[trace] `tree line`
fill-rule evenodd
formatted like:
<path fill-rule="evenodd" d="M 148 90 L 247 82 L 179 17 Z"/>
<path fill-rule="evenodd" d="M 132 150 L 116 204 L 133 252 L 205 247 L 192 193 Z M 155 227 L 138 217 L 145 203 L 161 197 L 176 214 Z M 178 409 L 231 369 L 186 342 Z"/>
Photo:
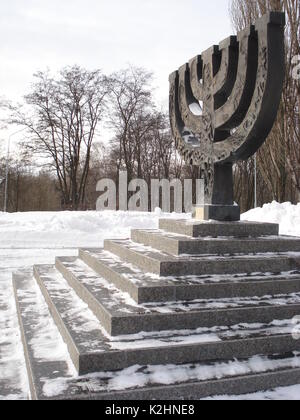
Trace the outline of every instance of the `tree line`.
<path fill-rule="evenodd" d="M 279 202 L 290 201 L 294 203 L 300 202 L 300 117 L 299 113 L 300 105 L 300 81 L 296 74 L 296 64 L 295 57 L 300 56 L 300 0 L 232 0 L 230 9 L 233 25 L 237 31 L 242 29 L 270 10 L 277 11 L 284 11 L 286 15 L 286 30 L 285 34 L 286 54 L 286 76 L 281 103 L 276 122 L 267 141 L 257 154 L 257 183 L 258 205 L 274 200 Z M 235 184 L 236 198 L 244 210 L 250 208 L 253 202 L 254 190 L 254 157 L 247 162 L 239 163 L 235 168 Z"/>
<path fill-rule="evenodd" d="M 24 129 L 17 156 L 9 159 L 8 211 L 51 210 L 78 210 L 95 209 L 97 199 L 96 184 L 99 179 L 108 178 L 118 181 L 118 171 L 127 171 L 128 183 L 135 178 L 140 178 L 150 182 L 152 178 L 167 179 L 187 176 L 189 172 L 177 155 L 171 135 L 167 113 L 159 110 L 154 101 L 154 91 L 152 85 L 152 74 L 141 68 L 130 67 L 109 76 L 104 76 L 100 70 L 89 71 L 78 66 L 61 69 L 58 75 L 52 77 L 49 71 L 35 73 L 30 94 L 26 95 L 21 105 L 4 105 L 9 111 L 9 123 Z M 0 179 L 5 177 L 6 160 L 3 149 L 0 164 Z M 3 203 L 4 185 L 0 189 L 0 203 Z"/>
<path fill-rule="evenodd" d="M 97 197 L 96 186 L 98 179 L 109 178 L 118 182 L 118 171 L 127 170 L 128 182 L 135 178 L 145 179 L 149 185 L 151 179 L 198 178 L 199 168 L 186 165 L 177 154 L 170 130 L 168 113 L 160 109 L 155 103 L 152 74 L 141 68 L 131 67 L 106 76 L 100 70 L 89 71 L 78 66 L 64 68 L 54 77 L 49 71 L 35 73 L 31 89 L 21 105 L 1 104 L 9 113 L 9 123 L 24 129 L 18 153 L 9 163 L 8 211 L 48 210 L 77 210 L 95 209 Z M 257 154 L 257 188 L 259 205 L 274 200 L 300 202 L 300 144 L 299 121 L 300 89 L 299 79 L 292 77 L 295 56 L 300 55 L 299 40 L 300 26 L 300 0 L 231 0 L 230 12 L 232 21 L 237 32 L 269 10 L 285 11 L 287 16 L 286 39 L 286 80 L 277 120 L 267 142 Z M 253 207 L 254 199 L 254 157 L 248 161 L 239 163 L 234 167 L 235 191 L 236 200 L 244 212 Z M 2 208 L 4 189 L 3 184 L 6 163 L 4 146 L 0 147 L 0 209 Z"/>

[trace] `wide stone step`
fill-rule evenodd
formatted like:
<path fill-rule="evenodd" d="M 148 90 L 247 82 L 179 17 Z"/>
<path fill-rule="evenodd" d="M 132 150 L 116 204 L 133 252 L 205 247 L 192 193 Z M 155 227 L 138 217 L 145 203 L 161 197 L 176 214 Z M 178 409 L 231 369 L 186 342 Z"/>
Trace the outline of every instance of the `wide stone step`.
<path fill-rule="evenodd" d="M 95 329 L 97 323 L 89 311 L 78 299 L 61 276 L 56 275 L 57 282 L 47 282 L 48 274 L 41 274 L 41 280 L 47 284 L 47 303 L 43 300 L 41 292 L 31 276 L 15 275 L 13 281 L 18 314 L 24 349 L 32 399 L 104 399 L 158 399 L 204 398 L 208 396 L 226 394 L 239 394 L 265 390 L 275 387 L 292 385 L 300 382 L 300 357 L 294 352 L 287 354 L 287 349 L 300 347 L 288 332 L 292 325 L 290 321 L 276 322 L 267 326 L 238 326 L 230 329 L 218 328 L 211 331 L 193 332 L 186 331 L 152 335 L 143 334 L 137 337 L 120 337 L 114 341 L 107 340 L 104 334 L 102 346 Z M 80 365 L 82 372 L 97 369 L 97 362 L 101 366 L 113 366 L 113 371 L 97 373 L 92 376 L 78 376 L 69 355 L 72 348 L 80 354 L 79 347 L 83 352 L 80 356 Z M 195 357 L 193 364 L 172 364 L 172 360 L 182 360 L 186 357 Z M 257 351 L 262 353 L 274 350 L 277 357 L 266 356 L 250 356 Z M 212 362 L 194 362 L 212 356 L 221 360 Z M 118 359 L 121 353 L 126 355 L 127 361 L 123 362 Z M 114 371 L 123 364 L 131 366 L 123 370 Z M 147 360 L 154 358 L 156 365 L 147 365 Z M 42 266 L 38 268 L 47 273 L 51 267 Z M 281 349 L 285 349 L 285 353 L 278 357 Z M 231 357 L 243 357 L 238 362 Z M 87 346 L 94 350 L 86 353 Z M 75 353 L 71 351 L 72 358 L 76 360 Z M 60 332 L 68 345 L 64 344 Z M 140 364 L 142 357 L 146 362 Z M 137 384 L 134 378 L 138 378 Z"/>
<path fill-rule="evenodd" d="M 169 232 L 196 238 L 201 237 L 250 237 L 273 236 L 279 236 L 279 224 L 248 222 L 201 222 L 194 220 L 183 220 L 161 219 L 159 222 L 159 229 Z"/>
<path fill-rule="evenodd" d="M 147 332 L 163 331 L 183 329 L 211 328 L 217 325 L 226 326 L 235 325 L 241 323 L 269 323 L 276 319 L 281 320 L 290 319 L 300 313 L 300 295 L 296 294 L 275 296 L 276 297 L 223 299 L 215 300 L 199 300 L 157 304 L 137 305 L 128 295 L 121 292 L 99 276 L 79 259 L 65 259 L 57 258 L 56 267 L 83 301 L 88 305 L 110 336 L 126 335 Z M 43 277 L 53 277 L 52 271 Z"/>
<path fill-rule="evenodd" d="M 300 271 L 285 273 L 276 276 L 260 274 L 242 275 L 219 275 L 171 277 L 160 277 L 151 273 L 147 273 L 130 264 L 124 264 L 120 258 L 113 254 L 102 249 L 81 249 L 79 253 L 80 258 L 93 270 L 99 275 L 114 285 L 122 291 L 129 294 L 138 304 L 158 302 L 179 301 L 186 301 L 198 299 L 214 299 L 271 295 L 297 293 L 300 293 Z"/>
<path fill-rule="evenodd" d="M 14 282 L 15 294 L 26 353 L 32 364 L 34 360 L 33 351 L 39 351 L 44 352 L 45 366 L 48 367 L 47 354 L 44 335 L 48 335 L 48 347 L 58 349 L 63 348 L 55 331 L 46 329 L 39 331 L 37 325 L 52 326 L 52 316 L 68 349 L 71 359 L 80 375 L 96 372 L 120 370 L 134 365 L 153 364 L 172 364 L 207 361 L 211 359 L 218 360 L 231 359 L 233 355 L 237 358 L 248 358 L 257 354 L 284 353 L 300 350 L 300 342 L 293 340 L 291 333 L 294 327 L 292 320 L 276 321 L 268 325 L 262 325 L 234 326 L 230 328 L 216 327 L 212 329 L 159 332 L 149 334 L 145 333 L 137 335 L 121 336 L 114 339 L 106 335 L 94 316 L 79 299 L 62 277 L 56 274 L 56 281 L 49 280 L 49 266 L 39 266 L 41 287 L 41 291 L 36 290 L 32 277 L 23 278 L 15 277 Z M 72 367 L 66 365 L 60 359 L 64 372 L 72 371 Z M 41 292 L 45 298 L 50 312 L 41 301 Z M 35 342 L 35 347 L 30 352 L 31 344 Z M 57 341 L 50 344 L 49 340 L 54 338 Z M 61 359 L 62 350 L 58 351 Z M 45 269 L 46 277 L 42 274 Z"/>
<path fill-rule="evenodd" d="M 132 401 L 166 401 L 199 400 L 210 397 L 250 394 L 261 391 L 266 391 L 281 387 L 296 385 L 300 384 L 299 356 L 291 355 L 288 359 L 287 355 L 283 355 L 276 364 L 272 358 L 257 358 L 244 361 L 225 361 L 219 364 L 204 364 L 156 366 L 145 366 L 133 367 L 117 373 L 109 373 L 93 377 L 82 378 L 64 381 L 65 393 L 72 400 Z M 258 368 L 253 368 L 254 362 L 269 365 L 269 369 Z M 237 370 L 248 373 L 244 375 L 235 373 Z M 281 365 L 286 367 L 282 368 L 274 368 Z M 59 399 L 59 394 L 54 399 Z M 193 379 L 186 381 L 188 377 Z M 60 397 L 65 399 L 64 394 Z"/>
<path fill-rule="evenodd" d="M 68 351 L 50 314 L 47 306 L 36 283 L 31 275 L 25 274 L 13 274 L 13 286 L 21 334 L 30 389 L 31 397 L 34 400 L 38 399 L 45 394 L 45 380 L 42 378 L 47 378 L 48 383 L 54 383 L 62 378 L 65 380 L 72 378 L 77 373 L 68 354 Z"/>
<path fill-rule="evenodd" d="M 126 263 L 131 263 L 148 273 L 153 273 L 162 276 L 208 275 L 209 274 L 227 274 L 263 272 L 278 273 L 290 271 L 298 267 L 295 262 L 294 259 L 286 255 L 262 254 L 254 256 L 219 257 L 211 256 L 212 257 L 188 256 L 176 257 L 169 254 L 157 251 L 152 248 L 137 244 L 129 240 L 106 240 L 104 244 L 104 249 L 116 255 Z"/>
<path fill-rule="evenodd" d="M 132 241 L 177 256 L 184 254 L 197 255 L 205 255 L 203 254 L 217 255 L 263 253 L 275 253 L 300 252 L 300 239 L 288 237 L 271 237 L 249 238 L 226 238 L 212 239 L 195 238 L 180 236 L 157 230 L 132 230 L 131 235 Z"/>

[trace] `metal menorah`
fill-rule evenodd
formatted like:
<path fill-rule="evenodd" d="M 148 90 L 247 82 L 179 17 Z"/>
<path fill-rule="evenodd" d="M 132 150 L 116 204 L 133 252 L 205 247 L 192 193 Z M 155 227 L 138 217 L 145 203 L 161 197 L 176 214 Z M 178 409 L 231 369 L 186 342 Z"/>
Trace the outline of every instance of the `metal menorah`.
<path fill-rule="evenodd" d="M 205 183 L 205 202 L 196 207 L 196 217 L 204 220 L 235 221 L 240 220 L 240 206 L 234 205 L 233 182 L 233 164 L 240 160 L 246 160 L 256 153 L 268 136 L 274 124 L 280 103 L 285 73 L 285 60 L 284 37 L 285 17 L 284 13 L 270 12 L 236 36 L 232 36 L 193 59 L 170 76 L 170 114 L 171 126 L 177 149 L 188 164 L 200 166 Z"/>

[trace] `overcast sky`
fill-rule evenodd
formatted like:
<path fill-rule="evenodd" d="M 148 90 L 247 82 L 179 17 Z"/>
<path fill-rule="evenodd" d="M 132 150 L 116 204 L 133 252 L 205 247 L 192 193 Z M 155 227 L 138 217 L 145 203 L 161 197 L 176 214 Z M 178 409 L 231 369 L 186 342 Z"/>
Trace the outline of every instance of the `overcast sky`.
<path fill-rule="evenodd" d="M 186 61 L 229 35 L 232 31 L 228 10 L 228 0 L 52 0 L 5 0 L 1 3 L 0 26 L 0 95 L 15 100 L 27 92 L 34 72 L 38 70 L 44 70 L 48 67 L 54 70 L 66 65 L 78 64 L 90 69 L 101 68 L 105 72 L 110 73 L 131 64 L 145 67 L 155 73 L 158 99 L 165 104 L 168 96 L 168 75 Z"/>

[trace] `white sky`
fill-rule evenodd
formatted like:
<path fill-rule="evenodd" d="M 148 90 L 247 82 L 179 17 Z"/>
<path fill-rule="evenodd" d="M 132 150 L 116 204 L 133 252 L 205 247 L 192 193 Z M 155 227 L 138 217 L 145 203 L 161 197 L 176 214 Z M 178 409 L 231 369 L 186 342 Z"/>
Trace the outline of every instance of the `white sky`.
<path fill-rule="evenodd" d="M 154 72 L 158 104 L 167 107 L 168 99 L 168 77 L 170 73 L 194 56 L 230 35 L 232 31 L 228 10 L 229 0 L 74 0 L 3 0 L 1 4 L 0 23 L 0 96 L 18 102 L 29 89 L 33 73 L 39 70 L 56 70 L 67 65 L 78 64 L 89 69 L 101 68 L 105 73 L 111 73 L 130 64 L 144 67 Z"/>
<path fill-rule="evenodd" d="M 197 54 L 231 34 L 232 30 L 228 10 L 228 0 L 53 0 L 3 0 L 1 5 L 0 24 L 0 96 L 17 99 L 27 91 L 35 70 L 56 69 L 66 65 L 78 64 L 88 68 L 99 68 L 108 73 L 115 71 L 129 64 L 142 66 L 155 72 L 158 95 L 164 101 L 168 95 L 168 74 Z"/>

